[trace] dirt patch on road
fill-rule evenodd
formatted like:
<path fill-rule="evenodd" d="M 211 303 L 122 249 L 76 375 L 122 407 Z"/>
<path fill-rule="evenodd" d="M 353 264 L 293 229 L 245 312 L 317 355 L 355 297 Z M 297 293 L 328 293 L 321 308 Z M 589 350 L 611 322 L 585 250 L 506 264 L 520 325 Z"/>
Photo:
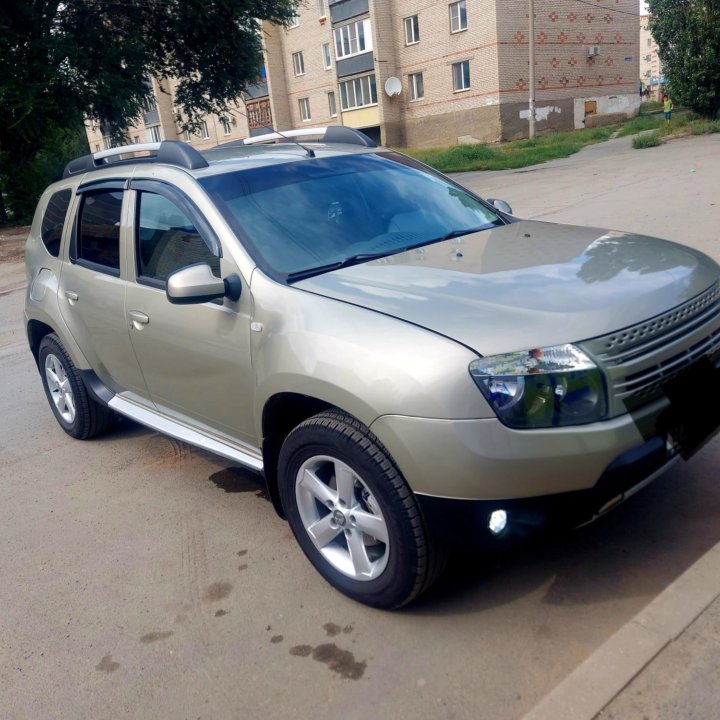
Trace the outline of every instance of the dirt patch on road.
<path fill-rule="evenodd" d="M 30 226 L 9 226 L 0 228 L 0 262 L 16 263 L 24 261 L 24 250 L 25 242 L 30 230 Z"/>

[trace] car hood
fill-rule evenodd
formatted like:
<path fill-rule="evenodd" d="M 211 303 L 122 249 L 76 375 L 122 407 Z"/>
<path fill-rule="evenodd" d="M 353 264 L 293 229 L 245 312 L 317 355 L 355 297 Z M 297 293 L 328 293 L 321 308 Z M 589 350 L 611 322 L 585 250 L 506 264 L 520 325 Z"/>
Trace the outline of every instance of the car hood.
<path fill-rule="evenodd" d="M 521 221 L 327 273 L 294 283 L 297 288 L 387 314 L 447 336 L 485 355 L 589 339 L 626 327 L 661 313 L 699 294 L 718 280 L 720 269 L 716 263 L 701 253 L 678 244 L 635 234 L 533 221 Z"/>

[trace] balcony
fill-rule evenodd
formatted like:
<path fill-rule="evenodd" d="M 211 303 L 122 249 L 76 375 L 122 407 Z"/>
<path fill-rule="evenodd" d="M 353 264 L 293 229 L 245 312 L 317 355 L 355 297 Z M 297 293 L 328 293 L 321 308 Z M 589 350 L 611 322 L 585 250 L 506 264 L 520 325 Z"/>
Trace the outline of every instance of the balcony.
<path fill-rule="evenodd" d="M 158 109 L 154 109 L 143 113 L 143 121 L 146 126 L 159 123 L 160 121 Z"/>
<path fill-rule="evenodd" d="M 369 0 L 337 0 L 329 5 L 332 24 L 338 23 L 353 17 L 369 12 Z"/>

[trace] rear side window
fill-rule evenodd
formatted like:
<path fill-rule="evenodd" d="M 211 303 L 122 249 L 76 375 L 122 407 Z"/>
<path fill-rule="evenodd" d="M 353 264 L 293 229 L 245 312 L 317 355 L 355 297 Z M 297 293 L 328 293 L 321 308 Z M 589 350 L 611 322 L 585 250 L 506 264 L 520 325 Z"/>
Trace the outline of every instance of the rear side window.
<path fill-rule="evenodd" d="M 64 223 L 72 195 L 71 190 L 67 189 L 56 192 L 52 195 L 45 210 L 41 228 L 41 235 L 42 241 L 50 254 L 58 258 Z"/>
<path fill-rule="evenodd" d="M 120 265 L 120 225 L 123 194 L 123 190 L 104 190 L 84 193 L 77 235 L 76 258 L 80 264 L 87 263 L 119 275 Z"/>

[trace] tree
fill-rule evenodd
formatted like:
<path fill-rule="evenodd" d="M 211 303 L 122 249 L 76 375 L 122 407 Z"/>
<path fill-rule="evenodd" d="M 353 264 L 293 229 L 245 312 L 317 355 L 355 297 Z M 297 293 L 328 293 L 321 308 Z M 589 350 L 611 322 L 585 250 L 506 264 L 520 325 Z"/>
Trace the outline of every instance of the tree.
<path fill-rule="evenodd" d="M 674 102 L 683 104 L 702 115 L 715 119 L 720 111 L 720 0 L 648 0 L 648 6 L 651 14 L 650 29 L 658 47 L 658 52 L 669 87 L 669 92 Z"/>
<path fill-rule="evenodd" d="M 255 83 L 262 61 L 259 19 L 286 25 L 296 12 L 298 0 L 14 0 L 0 5 L 0 186 L 4 191 L 6 204 L 15 217 L 27 216 L 27 201 L 19 199 L 17 183 L 30 172 L 39 155 L 48 150 L 48 141 L 83 126 L 85 118 L 108 124 L 115 138 L 142 112 L 142 103 L 149 95 L 148 76 L 179 79 L 174 102 L 182 108 L 188 129 L 196 128 L 202 115 L 213 113 L 222 114 L 249 84 Z"/>

